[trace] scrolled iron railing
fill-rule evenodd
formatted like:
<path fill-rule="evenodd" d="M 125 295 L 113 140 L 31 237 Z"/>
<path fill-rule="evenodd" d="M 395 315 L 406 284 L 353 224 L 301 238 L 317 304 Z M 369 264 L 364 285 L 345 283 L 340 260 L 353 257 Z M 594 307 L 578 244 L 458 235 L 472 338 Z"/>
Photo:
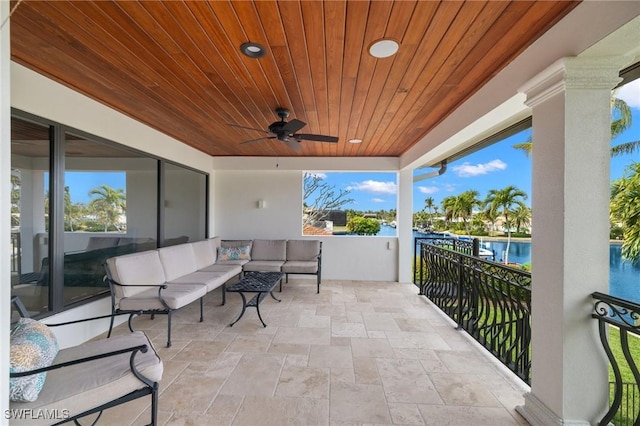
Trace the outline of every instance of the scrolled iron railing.
<path fill-rule="evenodd" d="M 610 384 L 613 397 L 610 403 L 610 407 L 604 417 L 600 420 L 599 425 L 607 425 L 612 423 L 616 425 L 640 425 L 640 396 L 638 390 L 640 386 L 640 375 L 636 361 L 630 349 L 629 339 L 640 337 L 640 305 L 612 296 L 597 292 L 592 294 L 594 301 L 594 310 L 592 317 L 598 321 L 600 339 L 613 371 L 614 381 Z M 616 327 L 619 331 L 619 346 L 625 360 L 616 358 L 613 352 L 610 326 Z M 625 382 L 622 372 L 622 368 L 630 371 L 636 383 Z M 636 352 L 635 357 L 639 356 Z"/>
<path fill-rule="evenodd" d="M 526 383 L 530 383 L 531 358 L 530 353 L 531 273 L 523 271 L 477 257 L 478 240 L 472 242 L 438 238 L 416 238 L 416 263 L 414 281 L 420 288 L 420 294 L 425 296 L 456 322 L 459 328 L 465 330 Z"/>

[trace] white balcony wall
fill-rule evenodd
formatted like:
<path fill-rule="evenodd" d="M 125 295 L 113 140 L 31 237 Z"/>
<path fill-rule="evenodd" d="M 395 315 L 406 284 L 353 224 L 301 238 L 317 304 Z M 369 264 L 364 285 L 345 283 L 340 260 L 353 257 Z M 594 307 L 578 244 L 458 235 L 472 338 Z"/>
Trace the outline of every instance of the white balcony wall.
<path fill-rule="evenodd" d="M 216 171 L 215 176 L 215 201 L 216 209 L 212 233 L 224 239 L 289 239 L 310 238 L 323 240 L 322 279 L 360 280 L 371 281 L 397 281 L 398 274 L 397 237 L 347 236 L 302 236 L 302 171 L 285 170 L 281 171 Z M 258 208 L 258 200 L 264 200 L 264 208 Z"/>

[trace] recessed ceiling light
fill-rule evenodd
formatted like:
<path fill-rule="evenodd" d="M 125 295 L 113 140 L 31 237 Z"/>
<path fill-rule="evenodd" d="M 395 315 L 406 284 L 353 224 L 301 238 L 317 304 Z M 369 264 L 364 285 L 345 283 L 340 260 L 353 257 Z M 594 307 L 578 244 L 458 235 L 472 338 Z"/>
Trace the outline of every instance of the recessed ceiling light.
<path fill-rule="evenodd" d="M 354 144 L 362 143 L 362 139 L 359 139 L 355 138 L 353 139 L 349 139 L 349 141 L 347 142 Z"/>
<path fill-rule="evenodd" d="M 399 45 L 396 41 L 389 39 L 381 39 L 371 44 L 369 48 L 369 53 L 373 56 L 377 58 L 384 58 L 389 57 L 393 55 L 398 51 Z"/>
<path fill-rule="evenodd" d="M 261 45 L 257 43 L 251 42 L 246 42 L 248 43 L 243 43 L 240 47 L 241 52 L 246 56 L 253 58 L 261 58 L 265 56 L 267 52 L 265 48 Z"/>

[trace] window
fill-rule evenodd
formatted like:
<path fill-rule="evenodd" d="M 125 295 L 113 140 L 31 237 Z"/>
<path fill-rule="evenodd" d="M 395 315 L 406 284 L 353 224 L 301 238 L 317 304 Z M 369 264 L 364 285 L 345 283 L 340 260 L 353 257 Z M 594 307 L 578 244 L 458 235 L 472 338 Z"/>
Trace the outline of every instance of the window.
<path fill-rule="evenodd" d="M 208 178 L 206 174 L 164 161 L 94 136 L 14 110 L 12 120 L 11 274 L 12 296 L 18 296 L 31 315 L 36 317 L 58 312 L 80 303 L 106 296 L 110 292 L 103 280 L 103 263 L 108 257 L 189 241 L 201 240 L 207 237 L 207 206 Z"/>
<path fill-rule="evenodd" d="M 205 228 L 206 220 L 204 216 L 206 209 L 206 190 L 207 182 L 206 175 L 177 165 L 166 163 L 165 167 L 164 216 L 164 246 L 180 244 L 189 241 L 198 241 L 207 237 Z"/>
<path fill-rule="evenodd" d="M 11 145 L 11 295 L 19 297 L 30 313 L 34 315 L 48 311 L 50 305 L 49 294 L 49 281 L 43 277 L 48 276 L 48 265 L 42 261 L 47 258 L 48 242 L 49 197 L 45 185 L 45 178 L 49 173 L 50 146 L 49 141 L 49 126 L 13 117 L 11 121 L 12 138 Z"/>
<path fill-rule="evenodd" d="M 303 210 L 302 215 L 303 235 L 373 235 L 396 236 L 397 173 L 363 172 L 314 172 L 308 171 L 303 174 Z"/>
<path fill-rule="evenodd" d="M 103 279 L 104 273 L 103 264 L 109 257 L 157 247 L 157 160 L 117 146 L 67 132 L 65 136 L 64 211 L 64 250 L 63 275 L 64 283 L 63 304 L 68 305 L 101 294 L 110 292 Z"/>

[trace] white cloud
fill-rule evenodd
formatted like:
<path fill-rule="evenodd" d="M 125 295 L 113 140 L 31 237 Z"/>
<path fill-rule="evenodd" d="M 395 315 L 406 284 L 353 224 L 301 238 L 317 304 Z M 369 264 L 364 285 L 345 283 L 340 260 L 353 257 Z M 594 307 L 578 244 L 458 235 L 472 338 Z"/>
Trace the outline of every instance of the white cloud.
<path fill-rule="evenodd" d="M 397 190 L 397 185 L 393 182 L 383 182 L 371 180 L 367 180 L 365 181 L 356 183 L 351 185 L 347 187 L 348 190 L 353 191 L 363 191 L 378 194 L 396 194 Z"/>
<path fill-rule="evenodd" d="M 420 193 L 425 194 L 433 194 L 439 191 L 439 188 L 432 186 L 418 186 L 418 189 Z"/>
<path fill-rule="evenodd" d="M 640 79 L 637 79 L 623 86 L 616 92 L 615 96 L 620 99 L 626 102 L 630 107 L 635 108 L 640 108 Z"/>
<path fill-rule="evenodd" d="M 382 203 L 386 202 L 386 200 L 379 198 L 374 198 L 370 200 L 373 202 L 378 203 Z"/>
<path fill-rule="evenodd" d="M 507 164 L 500 160 L 496 159 L 484 164 L 479 164 L 473 165 L 467 162 L 463 163 L 462 165 L 454 166 L 453 171 L 460 177 L 472 177 L 480 175 L 484 175 L 492 172 L 499 171 L 503 170 L 507 168 Z"/>

